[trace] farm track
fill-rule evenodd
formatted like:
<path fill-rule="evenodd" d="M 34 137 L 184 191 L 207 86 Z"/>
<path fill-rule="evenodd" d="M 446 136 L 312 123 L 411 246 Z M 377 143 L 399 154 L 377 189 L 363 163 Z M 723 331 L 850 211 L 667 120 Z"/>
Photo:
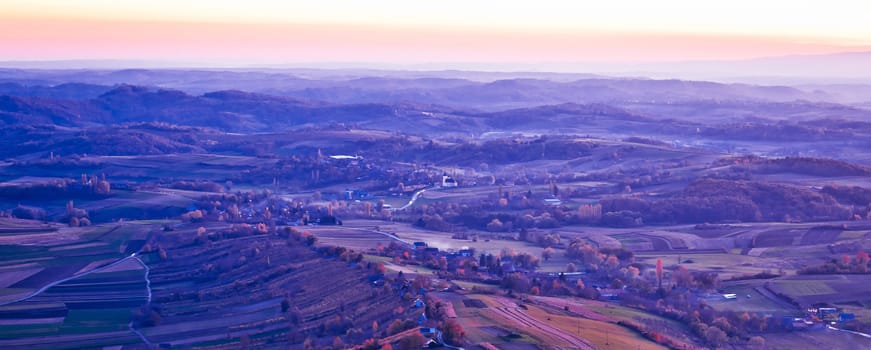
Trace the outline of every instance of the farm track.
<path fill-rule="evenodd" d="M 771 301 L 775 303 L 781 307 L 787 310 L 797 309 L 797 307 L 785 299 L 778 296 L 771 291 L 765 286 L 758 286 L 754 288 L 759 294 L 764 296 Z"/>
<path fill-rule="evenodd" d="M 134 255 L 131 255 L 138 263 L 142 265 L 145 270 L 144 278 L 146 282 L 147 298 L 147 304 L 150 304 L 152 299 L 151 282 L 149 276 L 150 272 L 150 268 L 138 257 Z M 152 343 L 139 331 L 135 328 L 132 320 L 128 325 L 129 330 L 137 335 L 147 346 L 151 347 Z"/>
<path fill-rule="evenodd" d="M 516 322 L 525 327 L 536 329 L 551 336 L 562 340 L 573 347 L 570 349 L 587 350 L 595 350 L 596 348 L 589 343 L 577 336 L 538 320 L 526 314 L 518 308 L 514 302 L 503 297 L 494 298 L 504 306 L 492 309 L 505 318 Z"/>

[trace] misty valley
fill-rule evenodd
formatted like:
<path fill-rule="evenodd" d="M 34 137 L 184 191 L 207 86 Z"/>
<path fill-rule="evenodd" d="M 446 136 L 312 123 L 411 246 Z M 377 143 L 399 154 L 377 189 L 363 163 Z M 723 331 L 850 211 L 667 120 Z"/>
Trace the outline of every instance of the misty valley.
<path fill-rule="evenodd" d="M 5 349 L 238 349 L 715 349 L 871 349 L 871 85 L 725 83 L 696 80 L 621 78 L 589 74 L 287 69 L 2 69 L 0 77 L 0 346 Z"/>

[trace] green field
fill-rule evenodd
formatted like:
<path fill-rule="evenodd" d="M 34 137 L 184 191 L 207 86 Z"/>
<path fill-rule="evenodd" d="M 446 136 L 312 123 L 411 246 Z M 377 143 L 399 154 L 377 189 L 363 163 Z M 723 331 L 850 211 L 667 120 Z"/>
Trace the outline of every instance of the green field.
<path fill-rule="evenodd" d="M 59 330 L 60 334 L 72 334 L 95 333 L 107 332 L 124 330 L 128 329 L 131 313 L 131 309 L 125 308 L 111 308 L 109 309 L 96 309 L 70 310 Z"/>
<path fill-rule="evenodd" d="M 773 282 L 777 289 L 788 295 L 801 297 L 801 296 L 824 295 L 837 293 L 834 289 L 828 285 L 826 281 L 816 280 L 778 280 Z"/>
<path fill-rule="evenodd" d="M 764 295 L 759 293 L 756 288 L 762 288 L 766 280 L 746 280 L 740 281 L 721 282 L 719 292 L 737 294 L 738 298 L 734 300 L 727 300 L 718 296 L 705 302 L 715 309 L 722 311 L 739 311 L 773 313 L 782 312 L 796 312 L 797 308 L 785 308 L 784 306 L 773 301 Z"/>

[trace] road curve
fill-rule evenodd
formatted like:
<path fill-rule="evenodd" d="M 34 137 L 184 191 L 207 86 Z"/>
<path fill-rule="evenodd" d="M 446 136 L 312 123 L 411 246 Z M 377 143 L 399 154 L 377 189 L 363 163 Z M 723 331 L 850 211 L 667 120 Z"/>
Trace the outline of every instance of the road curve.
<path fill-rule="evenodd" d="M 408 203 L 403 206 L 399 208 L 393 210 L 403 210 L 408 208 L 413 205 L 416 201 L 427 189 L 428 188 L 424 188 L 414 193 Z"/>

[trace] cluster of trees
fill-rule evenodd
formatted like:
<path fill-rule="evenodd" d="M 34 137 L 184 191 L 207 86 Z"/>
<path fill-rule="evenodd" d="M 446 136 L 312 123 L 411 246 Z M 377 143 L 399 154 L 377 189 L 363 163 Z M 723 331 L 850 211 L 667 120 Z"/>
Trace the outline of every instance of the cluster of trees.
<path fill-rule="evenodd" d="M 575 211 L 562 206 L 546 206 L 526 193 L 512 194 L 501 190 L 499 198 L 453 202 L 439 202 L 412 207 L 409 213 L 395 216 L 397 220 L 411 220 L 416 226 L 439 231 L 453 231 L 457 225 L 493 232 L 524 232 L 533 228 L 555 228 L 563 225 L 582 224 L 597 224 L 612 227 L 634 227 L 651 224 L 782 221 L 822 221 L 851 219 L 856 212 L 861 216 L 870 215 L 865 199 L 871 200 L 871 192 L 863 189 L 838 190 L 827 188 L 820 192 L 805 188 L 751 181 L 704 178 L 693 182 L 682 191 L 669 197 L 652 199 L 636 195 L 625 195 L 605 197 L 599 203 L 583 205 Z M 851 198 L 848 204 L 863 203 L 857 208 L 851 209 L 836 201 L 834 196 Z M 516 209 L 509 212 L 500 211 L 500 208 Z"/>
<path fill-rule="evenodd" d="M 861 250 L 856 253 L 855 257 L 852 258 L 848 255 L 844 255 L 839 259 L 832 259 L 829 261 L 819 265 L 809 266 L 798 271 L 799 274 L 863 274 L 869 272 L 869 261 L 871 261 L 869 254 Z"/>
<path fill-rule="evenodd" d="M 38 220 L 42 220 L 46 219 L 46 211 L 40 207 L 27 206 L 19 204 L 11 210 L 10 214 L 14 217 L 22 219 Z"/>
<path fill-rule="evenodd" d="M 88 226 L 92 223 L 88 217 L 88 213 L 87 210 L 76 208 L 74 207 L 74 203 L 71 199 L 67 204 L 65 211 L 65 219 L 71 227 Z"/>
<path fill-rule="evenodd" d="M 587 272 L 588 280 L 603 282 L 611 281 L 609 287 L 614 288 L 627 287 L 627 292 L 621 296 L 621 303 L 633 307 L 644 309 L 669 318 L 684 322 L 711 347 L 718 347 L 727 343 L 747 345 L 759 345 L 759 340 L 749 335 L 767 330 L 774 321 L 771 316 L 744 312 L 717 311 L 707 306 L 703 300 L 697 297 L 699 291 L 709 291 L 717 288 L 719 281 L 717 274 L 712 272 L 690 271 L 682 266 L 665 267 L 659 259 L 654 271 L 646 271 L 644 265 L 634 263 L 633 252 L 622 249 L 599 249 L 576 239 L 567 248 L 567 256 L 581 263 Z M 655 338 L 659 338 L 659 333 L 652 331 L 648 333 Z M 663 344 L 667 341 L 656 340 Z"/>
<path fill-rule="evenodd" d="M 272 162 L 245 171 L 230 179 L 235 183 L 248 183 L 258 185 L 276 186 L 293 189 L 306 188 L 320 188 L 325 186 L 354 183 L 362 179 L 375 180 L 370 190 L 387 190 L 402 182 L 405 186 L 430 185 L 436 181 L 436 173 L 415 171 L 412 166 L 403 165 L 382 161 L 361 160 L 341 160 L 329 159 L 320 154 L 318 149 L 302 150 L 308 156 L 301 156 L 295 155 Z M 389 155 L 385 158 L 371 157 L 373 159 L 396 159 L 395 155 Z M 359 150 L 353 150 L 343 154 L 356 154 Z"/>
<path fill-rule="evenodd" d="M 588 283 L 600 283 L 612 289 L 626 288 L 620 299 L 622 304 L 629 306 L 639 308 L 685 323 L 710 346 L 718 347 L 727 343 L 740 344 L 747 344 L 749 333 L 765 331 L 773 321 L 769 317 L 758 314 L 728 312 L 719 312 L 705 305 L 704 301 L 697 297 L 699 291 L 709 291 L 716 288 L 719 281 L 716 273 L 690 271 L 681 266 L 663 267 L 661 260 L 657 262 L 655 271 L 648 271 L 644 265 L 634 263 L 632 252 L 619 249 L 599 249 L 578 241 L 573 241 L 567 249 L 567 254 L 582 265 L 587 273 L 585 277 Z M 560 278 L 549 283 L 530 282 L 539 288 L 531 288 L 532 293 L 540 293 L 556 294 L 573 292 L 577 295 L 589 298 L 598 298 L 598 292 L 589 288 L 585 289 L 583 281 L 579 281 L 572 289 Z M 643 329 L 642 333 L 663 344 L 667 344 L 673 341 L 661 336 L 662 330 L 639 326 Z M 573 263 L 566 270 L 571 271 L 576 269 Z M 513 283 L 523 283 L 519 279 Z"/>
<path fill-rule="evenodd" d="M 317 241 L 317 237 L 313 234 L 307 231 L 301 231 L 293 227 L 287 226 L 284 230 L 287 234 L 289 238 L 295 241 L 304 243 L 307 246 L 313 246 Z M 343 251 L 344 248 L 336 247 L 333 249 L 342 249 Z M 341 251 L 340 253 L 335 255 L 341 255 Z"/>
<path fill-rule="evenodd" d="M 500 283 L 500 287 L 505 289 L 512 293 L 522 293 L 535 295 L 578 296 L 596 300 L 599 296 L 598 291 L 590 285 L 585 284 L 582 280 L 569 281 L 562 275 L 553 278 L 549 277 L 535 277 L 531 278 L 525 274 L 517 272 L 505 274 Z"/>
<path fill-rule="evenodd" d="M 632 307 L 640 308 L 659 315 L 687 324 L 691 330 L 709 346 L 715 348 L 728 344 L 739 345 L 761 346 L 759 338 L 753 335 L 769 330 L 779 328 L 780 322 L 776 315 L 734 311 L 718 311 L 705 304 L 704 300 L 698 298 L 692 290 L 684 288 L 678 288 L 670 290 L 666 290 L 662 293 L 657 293 L 655 299 L 642 295 L 626 294 L 621 299 L 622 304 Z"/>
<path fill-rule="evenodd" d="M 638 197 L 629 197 L 625 196 L 606 198 L 601 201 L 603 216 L 602 223 L 608 225 L 620 225 L 636 223 L 694 223 L 736 221 L 746 222 L 765 221 L 792 221 L 843 220 L 852 217 L 850 209 L 843 207 L 830 195 L 803 188 L 767 183 L 704 178 L 692 183 L 680 193 L 669 198 L 651 200 Z"/>
<path fill-rule="evenodd" d="M 774 141 L 794 141 L 805 142 L 813 140 L 838 140 L 851 138 L 853 133 L 848 131 L 837 130 L 823 127 L 817 127 L 806 125 L 801 125 L 785 122 L 765 123 L 749 122 L 725 124 L 700 128 L 701 136 L 731 140 Z"/>
<path fill-rule="evenodd" d="M 463 344 L 465 337 L 465 332 L 461 325 L 454 320 L 448 317 L 447 308 L 449 307 L 447 303 L 430 294 L 425 297 L 425 302 L 426 306 L 425 310 L 428 320 L 436 322 L 437 326 L 442 332 L 443 338 L 448 344 L 457 345 Z"/>
<path fill-rule="evenodd" d="M 540 200 L 517 199 L 519 201 L 509 201 L 508 207 L 512 207 L 512 203 L 523 202 L 528 204 L 518 205 L 516 209 L 521 212 L 493 212 L 499 208 L 494 200 L 485 199 L 480 201 L 470 200 L 457 203 L 453 202 L 442 201 L 413 206 L 405 214 L 395 214 L 394 219 L 399 220 L 407 220 L 419 227 L 441 231 L 452 231 L 454 226 L 460 226 L 492 232 L 515 232 L 537 228 L 545 229 L 558 227 L 568 224 L 590 223 L 589 218 L 581 217 L 579 211 L 560 206 L 547 206 L 542 204 Z"/>
<path fill-rule="evenodd" d="M 601 248 L 595 247 L 584 241 L 579 239 L 575 239 L 566 247 L 566 256 L 571 259 L 580 261 L 585 269 L 594 271 L 598 270 L 604 262 L 608 263 L 609 267 L 616 267 L 620 265 L 628 265 L 634 263 L 634 252 L 621 248 Z"/>
<path fill-rule="evenodd" d="M 215 192 L 219 193 L 228 190 L 227 186 L 218 184 L 214 182 L 210 181 L 175 181 L 168 185 L 169 189 L 170 188 L 182 190 L 202 192 Z"/>
<path fill-rule="evenodd" d="M 854 209 L 854 219 L 859 219 L 863 218 L 871 220 L 871 189 L 855 186 L 847 186 L 829 185 L 823 187 L 821 192 L 834 197 L 839 203 L 852 206 Z"/>
<path fill-rule="evenodd" d="M 161 312 L 161 307 L 158 305 L 149 303 L 133 311 L 131 316 L 133 324 L 136 328 L 143 327 L 151 327 L 159 325 L 162 321 Z"/>
<path fill-rule="evenodd" d="M 866 167 L 832 159 L 803 157 L 767 158 L 755 156 L 744 156 L 720 161 L 718 164 L 723 165 L 734 164 L 733 167 L 746 169 L 753 172 L 766 173 L 791 173 L 825 177 L 856 176 L 866 176 L 871 175 L 871 169 Z"/>
<path fill-rule="evenodd" d="M 478 260 L 472 259 L 468 259 L 472 262 L 475 262 L 474 266 L 499 275 L 503 273 L 503 266 L 506 264 L 513 264 L 515 267 L 531 271 L 537 268 L 540 264 L 540 258 L 531 254 L 523 252 L 518 252 L 509 248 L 503 248 L 498 255 L 481 253 Z"/>
<path fill-rule="evenodd" d="M 95 176 L 88 177 L 82 174 L 82 181 L 80 182 L 70 179 L 54 180 L 38 183 L 23 185 L 0 186 L 0 197 L 7 198 L 13 200 L 55 200 L 59 198 L 101 198 L 110 194 L 111 186 L 109 182 L 105 180 L 105 176 L 98 178 Z"/>

